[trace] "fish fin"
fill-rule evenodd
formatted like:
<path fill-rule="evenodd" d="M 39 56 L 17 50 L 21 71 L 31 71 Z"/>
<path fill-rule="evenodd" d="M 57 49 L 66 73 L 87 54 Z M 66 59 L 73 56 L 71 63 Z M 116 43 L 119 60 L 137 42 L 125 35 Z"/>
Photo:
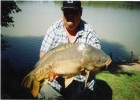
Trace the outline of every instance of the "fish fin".
<path fill-rule="evenodd" d="M 23 80 L 21 85 L 24 85 L 24 87 L 29 88 L 30 88 L 33 80 L 34 79 L 30 76 L 26 76 Z"/>
<path fill-rule="evenodd" d="M 33 87 L 31 92 L 34 97 L 38 97 L 37 96 L 39 92 L 40 84 L 40 82 L 36 80 L 33 80 Z"/>
<path fill-rule="evenodd" d="M 66 76 L 65 79 L 65 88 L 73 81 L 74 77 L 75 76 Z"/>
<path fill-rule="evenodd" d="M 85 82 L 85 88 L 87 86 L 87 82 L 90 72 L 91 71 L 84 70 L 86 71 Z"/>

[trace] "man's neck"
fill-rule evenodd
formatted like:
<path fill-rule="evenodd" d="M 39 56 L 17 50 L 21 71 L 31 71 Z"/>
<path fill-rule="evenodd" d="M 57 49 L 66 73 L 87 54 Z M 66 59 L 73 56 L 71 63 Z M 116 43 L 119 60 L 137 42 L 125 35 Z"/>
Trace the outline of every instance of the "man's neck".
<path fill-rule="evenodd" d="M 77 30 L 67 30 L 68 34 L 72 36 L 75 36 L 77 32 Z"/>
<path fill-rule="evenodd" d="M 73 43 L 74 40 L 77 33 L 77 31 L 75 30 L 67 30 L 66 28 L 67 33 L 66 31 L 68 37 L 68 41 L 71 43 Z"/>

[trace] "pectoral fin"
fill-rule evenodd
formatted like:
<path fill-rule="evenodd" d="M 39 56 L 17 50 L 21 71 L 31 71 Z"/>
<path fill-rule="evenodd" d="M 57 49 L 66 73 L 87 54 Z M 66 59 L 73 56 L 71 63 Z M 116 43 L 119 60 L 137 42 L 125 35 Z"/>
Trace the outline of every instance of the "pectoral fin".
<path fill-rule="evenodd" d="M 75 76 L 69 76 L 71 77 L 66 77 L 65 80 L 65 88 L 73 81 L 74 77 Z"/>
<path fill-rule="evenodd" d="M 85 82 L 85 88 L 87 85 L 87 81 L 90 73 L 91 72 L 86 70 Z"/>

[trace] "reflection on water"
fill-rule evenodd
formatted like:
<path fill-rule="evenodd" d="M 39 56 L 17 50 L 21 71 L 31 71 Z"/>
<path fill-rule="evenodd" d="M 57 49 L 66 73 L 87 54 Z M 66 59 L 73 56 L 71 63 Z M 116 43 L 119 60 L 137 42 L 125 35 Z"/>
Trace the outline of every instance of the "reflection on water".
<path fill-rule="evenodd" d="M 10 47 L 2 51 L 2 55 L 1 56 L 4 60 L 4 58 L 8 58 L 12 61 L 10 62 L 13 62 L 13 66 L 18 68 L 19 67 L 24 67 L 28 65 L 29 66 L 35 67 L 34 66 L 37 61 L 38 61 L 39 57 L 39 51 L 41 44 L 41 39 L 42 41 L 43 37 L 6 37 L 3 39 L 6 39 L 9 43 Z"/>
<path fill-rule="evenodd" d="M 118 1 L 114 2 L 115 1 L 107 1 L 109 2 L 104 1 L 100 2 L 102 1 L 83 1 L 83 5 L 88 6 L 96 7 L 100 8 L 98 7 L 104 8 L 109 7 L 114 8 L 118 8 L 129 9 L 133 10 L 131 9 L 140 9 L 140 2 L 139 1 L 133 2 L 129 2 L 123 1 L 125 2 L 121 1 L 122 2 Z"/>
<path fill-rule="evenodd" d="M 133 3 L 133 5 L 131 5 L 123 2 L 123 3 L 119 2 L 116 4 L 113 2 L 104 2 L 106 3 L 97 2 L 95 3 L 87 2 L 83 4 L 83 13 L 82 18 L 92 26 L 98 34 L 101 40 L 102 48 L 105 52 L 109 54 L 112 53 L 114 61 L 115 60 L 120 59 L 124 59 L 129 58 L 130 54 L 130 51 L 133 51 L 135 55 L 140 55 L 140 48 L 139 44 L 140 34 L 140 27 L 139 29 L 140 23 L 140 10 L 139 3 Z M 39 51 L 43 37 L 46 31 L 53 22 L 61 18 L 62 18 L 61 7 L 61 2 L 17 2 L 18 6 L 22 9 L 22 13 L 13 14 L 15 27 L 6 28 L 2 27 L 2 33 L 12 47 L 8 48 L 4 51 L 2 51 L 2 58 L 7 58 L 7 57 L 11 59 L 17 67 L 22 66 L 28 64 L 30 64 L 34 66 L 35 62 L 38 61 Z M 124 7 L 124 9 L 122 5 L 126 5 Z M 134 5 L 138 5 L 136 6 L 134 8 Z"/>
<path fill-rule="evenodd" d="M 106 40 L 101 40 L 102 49 L 110 56 L 112 57 L 113 61 L 114 62 L 122 60 L 123 62 L 123 60 L 127 61 L 130 60 L 130 52 L 124 47 L 125 46 L 116 42 L 110 42 Z"/>

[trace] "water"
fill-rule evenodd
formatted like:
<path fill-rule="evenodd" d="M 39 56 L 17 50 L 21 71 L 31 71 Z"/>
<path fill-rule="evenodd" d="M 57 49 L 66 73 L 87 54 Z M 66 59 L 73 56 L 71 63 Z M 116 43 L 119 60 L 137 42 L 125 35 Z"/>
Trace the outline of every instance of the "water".
<path fill-rule="evenodd" d="M 4 58 L 8 58 L 13 62 L 13 66 L 18 67 L 16 68 L 24 67 L 28 65 L 34 66 L 37 61 L 38 61 L 39 57 L 39 52 L 42 40 L 46 31 L 52 23 L 62 18 L 61 8 L 61 4 L 56 2 L 41 2 L 37 1 L 39 2 L 17 2 L 18 6 L 22 9 L 22 12 L 15 14 L 11 14 L 14 18 L 14 27 L 4 28 L 3 26 L 2 31 L 3 36 L 4 34 L 4 39 L 8 41 L 11 46 L 12 47 L 5 49 L 7 50 L 2 51 L 2 59 Z M 122 60 L 128 60 L 130 56 L 130 51 L 134 52 L 135 56 L 140 56 L 140 48 L 139 44 L 140 34 L 140 27 L 139 29 L 140 23 L 140 9 L 131 9 L 120 7 L 122 8 L 106 7 L 96 7 L 85 5 L 83 5 L 83 12 L 82 19 L 89 23 L 91 25 L 92 25 L 99 37 L 100 37 L 102 48 L 108 55 L 112 52 L 113 57 L 113 61 Z"/>

